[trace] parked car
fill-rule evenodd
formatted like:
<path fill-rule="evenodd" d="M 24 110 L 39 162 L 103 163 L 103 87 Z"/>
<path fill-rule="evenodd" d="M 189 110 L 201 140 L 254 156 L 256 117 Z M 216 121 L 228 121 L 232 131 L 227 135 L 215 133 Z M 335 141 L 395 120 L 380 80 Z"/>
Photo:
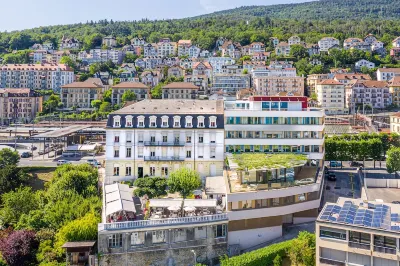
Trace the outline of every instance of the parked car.
<path fill-rule="evenodd" d="M 350 164 L 351 167 L 362 167 L 365 166 L 361 163 L 354 161 L 353 160 Z"/>
<path fill-rule="evenodd" d="M 342 163 L 338 161 L 330 161 L 330 167 L 341 167 L 342 165 Z"/>
<path fill-rule="evenodd" d="M 333 173 L 329 173 L 328 176 L 328 180 L 332 181 L 336 181 L 336 175 Z"/>
<path fill-rule="evenodd" d="M 32 152 L 34 150 L 37 150 L 37 147 L 32 145 L 31 148 Z"/>
<path fill-rule="evenodd" d="M 21 154 L 21 158 L 28 158 L 32 156 L 32 153 L 28 152 L 24 152 Z"/>
<path fill-rule="evenodd" d="M 95 159 L 88 159 L 87 162 L 88 163 L 91 165 L 97 165 L 98 163 L 99 162 Z"/>
<path fill-rule="evenodd" d="M 66 164 L 73 164 L 69 161 L 65 160 L 58 160 L 57 162 L 57 166 L 63 165 Z"/>

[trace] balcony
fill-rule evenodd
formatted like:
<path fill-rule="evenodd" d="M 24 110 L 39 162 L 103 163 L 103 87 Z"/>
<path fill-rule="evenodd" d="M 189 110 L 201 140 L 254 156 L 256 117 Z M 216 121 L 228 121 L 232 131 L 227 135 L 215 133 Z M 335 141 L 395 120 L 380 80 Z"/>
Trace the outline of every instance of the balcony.
<path fill-rule="evenodd" d="M 362 249 L 369 250 L 370 250 L 370 244 L 368 244 L 353 242 L 349 241 L 348 246 L 352 248 Z"/>
<path fill-rule="evenodd" d="M 119 230 L 132 229 L 153 227 L 168 226 L 182 225 L 193 224 L 198 224 L 212 222 L 224 221 L 228 220 L 226 212 L 222 214 L 220 214 L 201 216 L 192 216 L 188 217 L 172 218 L 152 220 L 145 220 L 133 221 L 110 223 L 105 223 L 99 224 L 99 231 L 110 230 Z"/>
<path fill-rule="evenodd" d="M 184 161 L 185 159 L 185 157 L 173 156 L 145 156 L 144 159 L 144 161 Z"/>
<path fill-rule="evenodd" d="M 176 146 L 174 147 L 179 146 L 185 146 L 185 142 L 167 142 L 157 141 L 153 142 L 149 141 L 145 141 L 144 144 L 144 146 Z"/>
<path fill-rule="evenodd" d="M 321 256 L 320 261 L 320 265 L 333 265 L 342 266 L 346 266 L 346 263 L 341 261 L 338 261 L 330 259 L 322 258 Z"/>
<path fill-rule="evenodd" d="M 395 248 L 391 248 L 387 247 L 377 246 L 375 244 L 374 249 L 374 251 L 382 253 L 391 254 L 396 255 L 397 251 Z"/>

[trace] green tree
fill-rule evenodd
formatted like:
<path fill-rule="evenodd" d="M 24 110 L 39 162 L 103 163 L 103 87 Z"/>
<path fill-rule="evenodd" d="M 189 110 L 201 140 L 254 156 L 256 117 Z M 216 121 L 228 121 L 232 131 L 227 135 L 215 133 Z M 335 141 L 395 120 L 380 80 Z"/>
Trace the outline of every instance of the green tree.
<path fill-rule="evenodd" d="M 315 235 L 305 231 L 301 231 L 298 236 L 293 242 L 291 247 L 289 250 L 289 256 L 291 261 L 291 265 L 300 265 L 311 266 L 315 265 Z"/>
<path fill-rule="evenodd" d="M 108 90 L 104 92 L 103 97 L 103 101 L 106 102 L 111 103 L 112 94 L 112 90 L 111 88 L 109 89 Z"/>
<path fill-rule="evenodd" d="M 276 256 L 273 261 L 273 266 L 281 266 L 282 264 L 282 259 L 280 255 L 279 254 L 277 255 Z"/>
<path fill-rule="evenodd" d="M 248 69 L 244 69 L 242 73 L 244 74 L 248 74 Z"/>
<path fill-rule="evenodd" d="M 60 63 L 63 64 L 65 64 L 72 68 L 75 72 L 77 69 L 76 62 L 73 61 L 69 56 L 65 55 L 60 59 Z"/>
<path fill-rule="evenodd" d="M 52 94 L 49 98 L 49 99 L 44 102 L 43 105 L 44 109 L 44 113 L 50 113 L 56 109 L 61 101 L 59 96 L 58 95 Z"/>
<path fill-rule="evenodd" d="M 374 169 L 376 160 L 382 161 L 381 160 L 383 156 L 383 146 L 381 141 L 379 138 L 376 138 L 368 140 L 368 144 L 370 151 L 370 156 L 368 156 L 374 160 Z"/>
<path fill-rule="evenodd" d="M 29 176 L 21 169 L 17 167 L 14 165 L 9 165 L 4 167 L 0 167 L 0 195 L 7 192 L 11 191 L 17 188 L 22 185 L 27 184 L 29 180 Z"/>
<path fill-rule="evenodd" d="M 293 57 L 300 59 L 301 58 L 305 58 L 309 57 L 308 51 L 307 50 L 304 46 L 296 44 L 295 45 L 291 45 L 290 50 L 290 56 Z"/>
<path fill-rule="evenodd" d="M 158 177 L 145 177 L 143 178 L 139 178 L 135 180 L 134 185 L 136 188 L 134 191 L 134 195 L 138 197 L 142 197 L 146 194 L 151 200 L 151 198 L 155 198 L 167 195 L 166 188 L 167 190 L 167 180 L 166 178 Z"/>
<path fill-rule="evenodd" d="M 138 56 L 136 54 L 128 53 L 127 53 L 124 58 L 123 62 L 126 63 L 135 63 L 136 59 L 138 59 Z"/>
<path fill-rule="evenodd" d="M 99 108 L 99 111 L 102 112 L 110 112 L 112 108 L 111 104 L 108 102 L 102 102 Z"/>
<path fill-rule="evenodd" d="M 3 168 L 7 166 L 17 166 L 17 163 L 18 165 L 20 159 L 17 151 L 13 151 L 9 148 L 5 148 L 0 150 L 0 168 Z"/>
<path fill-rule="evenodd" d="M 162 83 L 160 83 L 156 85 L 151 91 L 151 97 L 154 99 L 161 99 L 162 97 L 162 87 L 165 85 Z"/>
<path fill-rule="evenodd" d="M 92 100 L 91 102 L 91 106 L 97 110 L 99 110 L 100 106 L 101 106 L 102 102 L 101 100 Z"/>
<path fill-rule="evenodd" d="M 324 73 L 324 69 L 322 65 L 316 65 L 314 66 L 310 69 L 309 74 L 322 74 Z"/>
<path fill-rule="evenodd" d="M 181 195 L 183 199 L 181 208 L 183 213 L 184 200 L 193 193 L 193 191 L 201 186 L 201 180 L 199 175 L 196 171 L 186 168 L 181 168 L 173 172 L 172 172 L 168 179 L 169 192 L 173 193 L 177 192 Z"/>
<path fill-rule="evenodd" d="M 387 152 L 386 166 L 387 168 L 388 173 L 394 173 L 398 171 L 400 171 L 400 148 L 396 147 L 391 147 Z"/>
<path fill-rule="evenodd" d="M 123 102 L 132 101 L 136 100 L 136 96 L 137 97 L 135 93 L 133 91 L 127 90 L 123 93 L 122 98 L 122 100 Z"/>

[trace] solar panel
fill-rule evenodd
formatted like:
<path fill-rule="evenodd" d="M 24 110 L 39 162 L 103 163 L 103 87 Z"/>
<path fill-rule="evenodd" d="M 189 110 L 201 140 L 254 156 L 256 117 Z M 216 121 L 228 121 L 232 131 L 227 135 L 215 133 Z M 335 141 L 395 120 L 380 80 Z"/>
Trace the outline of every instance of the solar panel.
<path fill-rule="evenodd" d="M 320 218 L 322 220 L 328 220 L 329 216 L 330 215 L 321 215 Z"/>

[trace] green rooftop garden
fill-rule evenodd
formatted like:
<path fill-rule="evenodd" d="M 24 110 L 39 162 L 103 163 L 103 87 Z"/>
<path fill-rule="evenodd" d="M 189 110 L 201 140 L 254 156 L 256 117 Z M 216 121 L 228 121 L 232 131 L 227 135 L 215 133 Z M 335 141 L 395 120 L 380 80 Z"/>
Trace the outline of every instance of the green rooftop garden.
<path fill-rule="evenodd" d="M 288 168 L 305 165 L 307 161 L 307 156 L 303 154 L 288 153 L 282 154 L 276 154 L 254 153 L 241 153 L 239 154 L 233 154 L 230 159 L 233 164 L 237 164 L 237 170 L 262 170 L 273 169 Z"/>

